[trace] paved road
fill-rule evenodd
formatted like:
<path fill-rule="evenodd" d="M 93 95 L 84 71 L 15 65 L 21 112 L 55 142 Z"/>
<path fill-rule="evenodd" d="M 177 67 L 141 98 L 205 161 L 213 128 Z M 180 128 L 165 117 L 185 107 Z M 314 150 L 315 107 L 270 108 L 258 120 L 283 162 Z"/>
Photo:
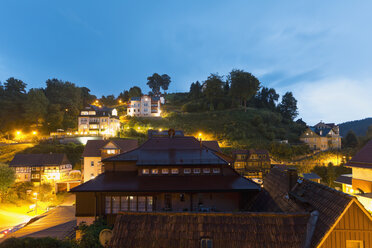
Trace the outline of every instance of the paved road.
<path fill-rule="evenodd" d="M 6 235 L 5 239 L 6 238 L 13 237 L 53 237 L 57 238 L 62 239 L 66 237 L 71 237 L 74 233 L 74 228 L 76 225 L 75 210 L 75 206 L 59 206 L 37 217 L 32 223 L 28 224 L 22 228 L 13 233 Z"/>
<path fill-rule="evenodd" d="M 22 223 L 27 223 L 31 218 L 30 216 L 12 212 L 9 212 L 2 209 L 0 209 L 0 232 L 5 229 L 18 225 Z"/>

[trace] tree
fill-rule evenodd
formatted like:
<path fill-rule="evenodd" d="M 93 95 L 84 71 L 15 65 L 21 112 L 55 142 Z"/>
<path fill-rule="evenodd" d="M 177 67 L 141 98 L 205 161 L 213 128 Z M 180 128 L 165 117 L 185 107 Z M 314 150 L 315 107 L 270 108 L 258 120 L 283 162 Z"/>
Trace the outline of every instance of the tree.
<path fill-rule="evenodd" d="M 358 139 L 355 133 L 351 130 L 347 133 L 347 134 L 344 139 L 344 143 L 345 147 L 350 148 L 356 148 L 358 145 Z"/>
<path fill-rule="evenodd" d="M 231 85 L 230 92 L 233 98 L 238 98 L 242 102 L 246 112 L 247 105 L 247 101 L 248 101 L 254 96 L 255 96 L 260 87 L 260 83 L 258 79 L 250 73 L 242 70 L 232 70 L 229 75 L 229 80 Z"/>
<path fill-rule="evenodd" d="M 158 73 L 154 73 L 153 75 L 148 77 L 147 80 L 148 80 L 147 84 L 154 94 L 155 95 L 159 95 L 160 93 L 160 89 L 161 87 L 164 91 L 168 90 L 169 85 L 171 81 L 171 79 L 167 74 L 159 75 Z"/>
<path fill-rule="evenodd" d="M 104 229 L 112 229 L 112 226 L 107 225 L 107 224 L 104 219 L 100 218 L 93 222 L 93 224 L 89 225 L 84 224 L 84 223 L 79 225 L 78 229 L 82 231 L 82 237 L 79 243 L 79 247 L 84 248 L 97 248 L 102 247 L 100 244 L 99 240 L 99 236 L 100 232 Z"/>
<path fill-rule="evenodd" d="M 117 103 L 117 101 L 114 95 L 108 95 L 107 97 L 103 96 L 102 97 L 100 100 L 100 101 L 103 105 L 111 107 L 112 106 L 116 105 Z"/>
<path fill-rule="evenodd" d="M 195 99 L 199 99 L 201 97 L 202 93 L 202 87 L 200 83 L 198 82 L 200 81 L 196 81 L 196 82 L 191 84 L 190 88 L 190 92 L 189 93 L 190 98 Z"/>
<path fill-rule="evenodd" d="M 46 116 L 49 102 L 45 95 L 43 90 L 41 89 L 34 89 L 34 88 L 29 90 L 25 104 L 24 109 L 25 109 L 24 118 L 33 124 L 40 124 L 44 123 Z"/>
<path fill-rule="evenodd" d="M 125 90 L 126 91 L 121 92 L 118 97 L 118 98 L 124 102 L 130 101 L 129 100 L 129 91 Z"/>
<path fill-rule="evenodd" d="M 372 125 L 370 125 L 367 130 L 366 135 L 366 136 L 368 140 L 372 139 Z"/>
<path fill-rule="evenodd" d="M 298 115 L 297 102 L 292 93 L 293 92 L 287 92 L 283 95 L 281 103 L 278 106 L 278 108 L 283 117 L 289 120 L 293 120 Z"/>
<path fill-rule="evenodd" d="M 276 108 L 276 102 L 277 102 L 279 98 L 279 94 L 276 93 L 275 89 L 271 88 L 263 87 L 262 88 L 258 93 L 256 97 L 256 103 L 257 107 L 261 107 L 266 108 L 273 110 Z"/>
<path fill-rule="evenodd" d="M 147 80 L 148 80 L 147 84 L 154 94 L 157 95 L 160 93 L 160 89 L 162 85 L 163 81 L 162 76 L 161 77 L 158 73 L 154 73 L 153 75 L 148 77 Z"/>
<path fill-rule="evenodd" d="M 164 95 L 165 93 L 165 91 L 168 90 L 169 84 L 171 83 L 171 79 L 170 76 L 166 75 L 168 74 L 164 74 L 161 76 L 162 80 L 161 87 L 164 91 Z"/>
<path fill-rule="evenodd" d="M 11 130 L 15 128 L 24 127 L 24 120 L 23 118 L 25 101 L 26 99 L 26 84 L 22 81 L 12 77 L 7 79 L 2 88 L 0 98 L 0 130 Z"/>
<path fill-rule="evenodd" d="M 64 112 L 61 109 L 60 105 L 58 104 L 50 104 L 48 108 L 48 112 L 46 116 L 45 127 L 46 130 L 51 131 L 55 131 L 58 129 L 64 128 L 63 127 Z"/>
<path fill-rule="evenodd" d="M 142 93 L 141 88 L 140 88 L 136 86 L 135 86 L 131 88 L 130 87 L 129 94 L 128 92 L 130 98 L 133 97 L 141 97 L 142 95 Z"/>
<path fill-rule="evenodd" d="M 0 193 L 2 203 L 3 201 L 3 200 L 9 187 L 15 182 L 15 171 L 7 165 L 5 164 L 0 163 Z"/>
<path fill-rule="evenodd" d="M 203 93 L 205 94 L 211 105 L 210 104 L 211 110 L 213 107 L 213 99 L 223 95 L 223 84 L 222 77 L 221 77 L 216 74 L 211 74 L 205 82 L 204 81 L 203 88 Z"/>
<path fill-rule="evenodd" d="M 82 87 L 80 88 L 81 90 L 82 106 L 84 107 L 89 105 L 93 103 L 96 99 L 96 96 L 95 95 L 91 95 L 90 93 L 90 89 L 89 89 L 86 87 Z"/>

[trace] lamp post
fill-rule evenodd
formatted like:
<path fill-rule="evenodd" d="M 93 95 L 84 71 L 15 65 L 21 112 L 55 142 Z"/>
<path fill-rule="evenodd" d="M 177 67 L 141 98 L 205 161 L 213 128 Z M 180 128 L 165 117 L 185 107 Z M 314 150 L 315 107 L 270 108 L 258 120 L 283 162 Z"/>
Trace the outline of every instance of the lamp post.
<path fill-rule="evenodd" d="M 35 192 L 33 194 L 35 197 L 36 202 L 35 203 L 35 215 L 37 215 L 37 206 L 38 194 L 39 193 Z"/>

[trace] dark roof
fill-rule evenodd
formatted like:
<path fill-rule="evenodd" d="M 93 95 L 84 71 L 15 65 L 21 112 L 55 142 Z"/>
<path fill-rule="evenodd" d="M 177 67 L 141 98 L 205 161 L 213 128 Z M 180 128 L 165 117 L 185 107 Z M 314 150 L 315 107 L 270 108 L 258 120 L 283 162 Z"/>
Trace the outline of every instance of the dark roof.
<path fill-rule="evenodd" d="M 260 211 L 276 211 L 291 212 L 312 211 L 317 210 L 319 215 L 312 241 L 312 246 L 315 247 L 334 224 L 344 211 L 348 205 L 354 198 L 349 195 L 326 186 L 303 178 L 299 178 L 293 187 L 289 191 L 288 175 L 288 171 L 276 168 L 273 168 L 264 180 L 264 190 L 257 195 L 256 203 L 254 203 L 252 209 L 257 208 L 256 204 L 260 204 Z"/>
<path fill-rule="evenodd" d="M 149 129 L 148 132 L 148 138 L 157 137 L 167 137 L 169 136 L 169 132 L 168 130 L 164 130 L 162 131 Z M 175 130 L 174 136 L 184 136 L 184 132 L 181 130 Z"/>
<path fill-rule="evenodd" d="M 334 181 L 337 183 L 352 185 L 352 174 L 345 174 L 340 176 Z"/>
<path fill-rule="evenodd" d="M 317 134 L 322 137 L 326 137 L 328 134 L 332 129 L 333 128 L 322 128 L 310 127 L 311 130 Z"/>
<path fill-rule="evenodd" d="M 101 150 L 104 146 L 110 142 L 114 143 L 121 151 L 122 153 L 125 152 L 132 150 L 138 147 L 138 140 L 132 139 L 119 139 L 117 140 L 88 140 L 83 152 L 82 157 L 100 157 L 101 155 Z"/>
<path fill-rule="evenodd" d="M 115 108 L 110 108 L 103 106 L 105 107 L 99 107 L 94 105 L 90 105 L 86 107 L 82 110 L 81 109 L 79 117 L 101 117 L 105 116 L 115 118 L 119 118 L 116 116 L 112 116 L 112 110 Z M 94 110 L 96 113 L 96 115 L 81 115 L 81 111 L 92 111 Z"/>
<path fill-rule="evenodd" d="M 203 146 L 200 143 L 196 138 L 189 136 L 185 136 L 183 137 L 154 137 L 149 139 L 141 146 L 134 150 L 111 157 L 104 159 L 103 162 L 126 161 L 136 161 L 136 165 L 196 165 L 194 164 L 203 165 L 227 165 L 228 162 L 219 157 L 211 150 L 207 149 Z"/>
<path fill-rule="evenodd" d="M 290 247 L 295 248 L 303 247 L 303 244 L 306 237 L 306 227 L 309 217 L 309 213 L 295 213 L 291 214 L 269 213 L 133 213 L 127 212 L 125 213 L 119 213 L 115 222 L 110 247 L 116 248 L 123 247 L 168 247 L 191 248 L 199 248 L 201 239 L 206 237 L 212 239 L 213 244 L 213 248 L 222 248 L 231 247 L 238 248 L 242 247 L 259 248 L 265 247 L 276 248 Z"/>
<path fill-rule="evenodd" d="M 203 146 L 205 146 L 207 148 L 217 152 L 222 152 L 220 147 L 217 141 L 202 141 Z"/>
<path fill-rule="evenodd" d="M 314 179 L 321 179 L 321 177 L 315 173 L 302 173 L 302 175 L 304 178 L 309 180 Z"/>
<path fill-rule="evenodd" d="M 11 161 L 9 165 L 13 167 L 26 166 L 55 166 L 67 164 L 70 164 L 70 162 L 65 154 L 59 154 L 55 153 L 53 154 L 16 154 L 12 161 Z"/>
<path fill-rule="evenodd" d="M 206 192 L 229 191 L 236 191 L 259 190 L 260 186 L 248 179 L 242 177 L 236 173 L 233 175 L 205 175 L 171 176 L 138 176 L 136 171 L 134 172 L 106 172 L 87 182 L 71 189 L 71 192 L 123 192 L 183 192 L 202 191 Z"/>
<path fill-rule="evenodd" d="M 372 140 L 371 140 L 351 159 L 348 163 L 347 161 L 346 166 L 351 167 L 356 167 L 363 168 L 372 169 Z"/>

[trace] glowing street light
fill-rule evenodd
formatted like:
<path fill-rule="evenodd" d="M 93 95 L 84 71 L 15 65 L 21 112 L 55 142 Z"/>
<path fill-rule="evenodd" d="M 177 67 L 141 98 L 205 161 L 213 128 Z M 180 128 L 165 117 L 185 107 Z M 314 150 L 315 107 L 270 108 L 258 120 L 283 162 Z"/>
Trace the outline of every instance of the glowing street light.
<path fill-rule="evenodd" d="M 18 136 L 21 135 L 21 131 L 16 131 L 16 135 Z"/>
<path fill-rule="evenodd" d="M 33 131 L 32 133 L 33 135 L 37 135 L 37 131 Z"/>

